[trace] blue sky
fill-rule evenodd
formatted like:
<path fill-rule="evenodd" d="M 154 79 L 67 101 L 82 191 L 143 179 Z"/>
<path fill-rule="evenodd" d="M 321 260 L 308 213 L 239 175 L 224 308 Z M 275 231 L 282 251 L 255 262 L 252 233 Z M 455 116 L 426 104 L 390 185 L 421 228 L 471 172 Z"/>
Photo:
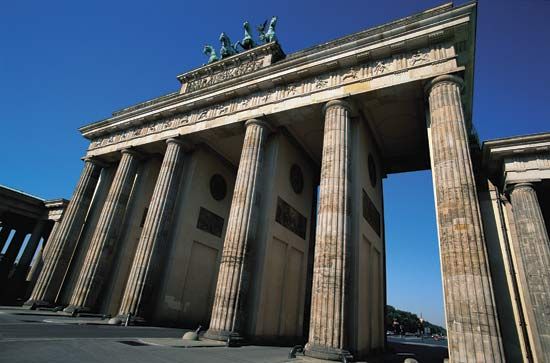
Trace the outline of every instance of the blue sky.
<path fill-rule="evenodd" d="M 231 1 L 95 1 L 5 1 L 0 9 L 0 183 L 45 198 L 70 197 L 81 170 L 80 157 L 84 155 L 88 143 L 77 132 L 78 126 L 108 117 L 114 110 L 176 90 L 178 86 L 176 75 L 201 65 L 207 60 L 201 52 L 205 43 L 216 44 L 220 31 L 226 31 L 234 42 L 242 36 L 241 25 L 245 19 L 256 25 L 272 15 L 279 15 L 277 34 L 285 52 L 289 53 L 444 3 L 440 1 L 381 0 L 299 1 L 282 0 L 261 2 Z M 548 60 L 550 56 L 550 0 L 482 0 L 479 7 L 474 108 L 474 123 L 482 140 L 520 134 L 550 131 Z M 430 171 L 390 176 L 385 180 L 388 286 L 388 303 L 415 312 L 436 323 L 443 323 L 443 308 Z"/>

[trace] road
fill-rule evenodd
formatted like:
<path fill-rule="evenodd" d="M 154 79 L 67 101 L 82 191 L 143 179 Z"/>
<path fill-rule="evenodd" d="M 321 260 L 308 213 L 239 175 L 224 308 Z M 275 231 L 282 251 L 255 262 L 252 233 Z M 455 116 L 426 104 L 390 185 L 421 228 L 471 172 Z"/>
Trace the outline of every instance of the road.
<path fill-rule="evenodd" d="M 181 337 L 187 330 L 159 327 L 127 327 L 104 325 L 93 325 L 100 321 L 94 318 L 73 318 L 47 312 L 34 312 L 20 309 L 0 307 L 0 363 L 8 362 L 13 363 L 95 363 L 104 362 L 127 363 L 169 363 L 177 362 L 188 363 L 202 362 L 217 363 L 271 363 L 296 362 L 288 359 L 289 347 L 259 346 L 245 346 L 236 348 L 216 347 L 201 347 L 185 348 Z M 396 339 L 391 338 L 383 362 L 402 363 L 406 357 L 413 357 L 422 363 L 441 363 L 447 354 L 446 347 L 422 345 L 410 338 Z"/>
<path fill-rule="evenodd" d="M 72 363 L 76 362 L 83 363 L 113 362 L 120 363 L 154 363 L 183 362 L 188 363 L 201 362 L 223 363 L 250 362 L 281 363 L 287 361 L 289 347 L 267 347 L 251 346 L 236 348 L 215 347 L 203 348 L 185 348 L 174 346 L 144 344 L 140 342 L 178 341 L 186 330 L 156 327 L 126 327 L 103 325 L 89 325 L 94 319 L 78 319 L 83 324 L 74 324 L 75 318 L 59 317 L 52 315 L 34 315 L 12 309 L 0 308 L 0 362 L 21 363 Z"/>
<path fill-rule="evenodd" d="M 447 348 L 447 340 L 435 340 L 430 337 L 426 337 L 422 339 L 422 338 L 414 336 L 388 336 L 387 338 L 388 342 L 398 343 L 405 344 L 410 344 L 427 346 L 432 347 L 438 347 Z"/>

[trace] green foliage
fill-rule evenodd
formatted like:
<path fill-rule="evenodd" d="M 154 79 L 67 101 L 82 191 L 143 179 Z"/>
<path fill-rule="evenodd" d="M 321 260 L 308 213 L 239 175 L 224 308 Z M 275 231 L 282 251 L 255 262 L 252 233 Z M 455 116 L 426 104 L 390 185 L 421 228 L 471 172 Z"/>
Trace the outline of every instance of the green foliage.
<path fill-rule="evenodd" d="M 403 326 L 403 332 L 407 333 L 415 333 L 419 330 L 419 326 L 420 318 L 415 314 L 410 312 L 399 310 L 390 305 L 386 305 L 386 331 L 394 331 L 393 322 L 396 321 L 398 322 L 400 326 Z M 425 320 L 424 319 L 423 326 L 425 327 L 429 327 L 431 331 L 431 334 L 446 334 L 446 331 L 443 327 L 435 325 Z"/>

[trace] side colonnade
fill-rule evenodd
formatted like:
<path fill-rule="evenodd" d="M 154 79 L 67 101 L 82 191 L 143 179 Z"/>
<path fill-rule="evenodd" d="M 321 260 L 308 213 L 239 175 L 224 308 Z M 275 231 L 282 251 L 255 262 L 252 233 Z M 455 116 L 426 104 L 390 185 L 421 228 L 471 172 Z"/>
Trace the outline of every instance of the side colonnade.
<path fill-rule="evenodd" d="M 19 305 L 28 298 L 42 266 L 42 260 L 43 250 L 48 248 L 47 242 L 49 237 L 54 235 L 60 223 L 67 201 L 63 199 L 46 200 L 0 185 L 0 249 L 2 253 L 0 257 L 0 304 L 9 305 Z"/>

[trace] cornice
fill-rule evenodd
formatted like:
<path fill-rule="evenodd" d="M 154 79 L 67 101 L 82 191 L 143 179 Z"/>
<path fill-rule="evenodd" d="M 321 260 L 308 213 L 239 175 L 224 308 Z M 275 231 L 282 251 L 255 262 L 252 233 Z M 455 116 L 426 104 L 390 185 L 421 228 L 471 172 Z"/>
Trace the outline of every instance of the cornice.
<path fill-rule="evenodd" d="M 456 55 L 452 43 L 443 43 L 405 53 L 401 53 L 328 72 L 264 90 L 183 112 L 167 115 L 160 113 L 161 117 L 139 123 L 137 118 L 129 128 L 113 131 L 105 135 L 94 138 L 88 150 L 88 156 L 97 156 L 114 149 L 121 150 L 126 147 L 136 147 L 140 144 L 150 142 L 152 138 L 159 140 L 180 135 L 184 135 L 224 124 L 239 122 L 253 118 L 264 117 L 275 109 L 280 112 L 286 109 L 304 106 L 347 97 L 385 87 L 418 80 L 424 80 L 439 75 L 464 71 L 462 67 L 457 66 Z"/>
<path fill-rule="evenodd" d="M 544 170 L 545 176 L 548 172 L 548 167 L 550 164 L 550 132 L 520 136 L 516 136 L 485 141 L 482 145 L 482 165 L 491 179 L 498 185 L 505 186 L 510 180 L 517 180 L 523 178 L 525 174 L 524 172 L 530 170 Z M 541 176 L 535 173 L 529 177 L 534 175 Z"/>
<path fill-rule="evenodd" d="M 63 198 L 58 198 L 60 199 L 56 199 L 48 200 L 44 201 L 44 204 L 47 209 L 53 209 L 64 208 L 68 205 L 69 201 Z"/>
<path fill-rule="evenodd" d="M 486 164 L 500 160 L 505 157 L 510 156 L 516 156 L 523 154 L 550 152 L 550 132 L 541 133 L 519 136 L 515 136 L 484 141 L 482 146 L 484 163 Z"/>
<path fill-rule="evenodd" d="M 245 95 L 257 91 L 259 86 L 263 89 L 275 87 L 280 84 L 292 82 L 349 64 L 355 64 L 389 54 L 394 54 L 414 47 L 418 40 L 414 36 L 423 30 L 434 29 L 428 34 L 422 34 L 425 43 L 432 44 L 452 36 L 452 28 L 461 24 L 460 19 L 472 12 L 475 7 L 475 2 L 454 8 L 451 2 L 415 15 L 337 39 L 333 41 L 292 54 L 284 59 L 260 69 L 196 91 L 182 93 L 176 92 L 126 108 L 120 111 L 113 113 L 113 117 L 84 126 L 79 129 L 83 136 L 90 139 L 141 124 L 147 120 L 152 120 L 203 107 L 211 104 L 223 102 L 238 95 Z M 202 67 L 179 76 L 180 80 L 209 68 Z"/>

